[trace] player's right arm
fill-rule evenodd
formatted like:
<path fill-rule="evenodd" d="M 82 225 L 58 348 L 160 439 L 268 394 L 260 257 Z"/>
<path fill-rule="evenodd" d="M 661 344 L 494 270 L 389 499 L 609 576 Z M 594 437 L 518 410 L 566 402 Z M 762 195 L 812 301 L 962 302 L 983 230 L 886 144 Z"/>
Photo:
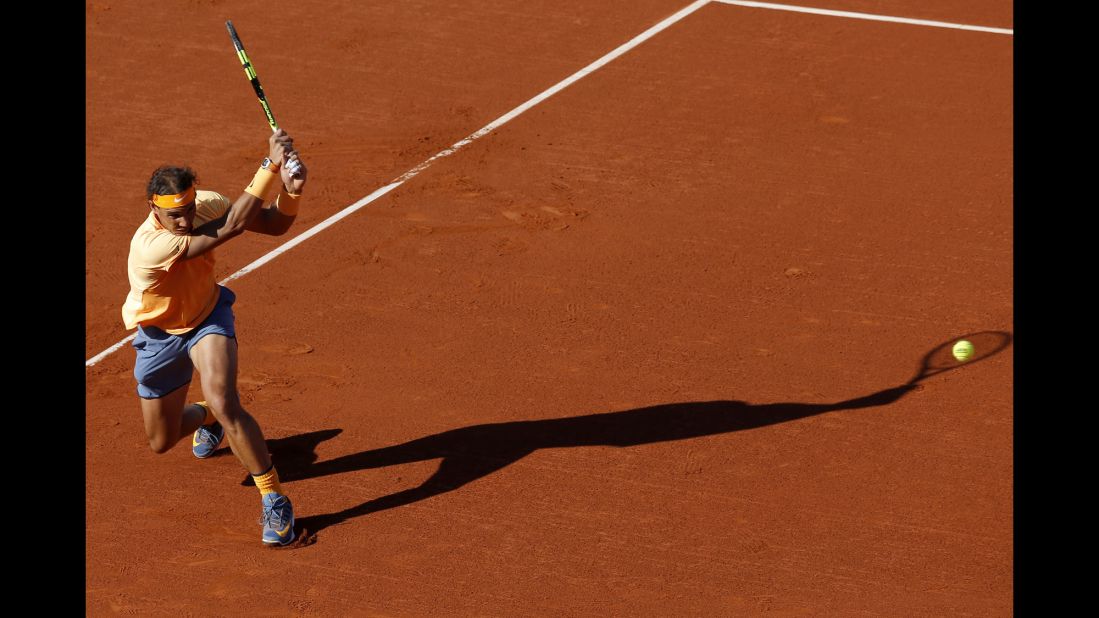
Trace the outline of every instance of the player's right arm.
<path fill-rule="evenodd" d="M 250 192 L 252 184 L 234 202 L 224 215 L 201 226 L 192 233 L 186 252 L 182 259 L 189 259 L 200 255 L 243 233 L 261 208 L 265 200 Z M 281 162 L 286 152 L 293 150 L 293 140 L 280 128 L 269 138 L 270 150 L 268 158 L 273 161 Z M 278 183 L 279 177 L 275 173 L 274 182 Z"/>

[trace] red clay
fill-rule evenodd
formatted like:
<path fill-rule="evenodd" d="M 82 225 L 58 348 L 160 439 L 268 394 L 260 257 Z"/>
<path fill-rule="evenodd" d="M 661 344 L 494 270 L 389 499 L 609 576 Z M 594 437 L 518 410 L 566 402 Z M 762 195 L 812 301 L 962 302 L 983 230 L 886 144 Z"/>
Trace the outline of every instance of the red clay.
<path fill-rule="evenodd" d="M 973 330 L 1012 331 L 1012 37 L 710 5 L 257 271 L 234 282 L 243 399 L 262 425 L 298 517 L 302 541 L 289 550 L 265 551 L 259 540 L 259 500 L 230 453 L 198 462 L 183 445 L 160 457 L 147 449 L 134 387 L 129 345 L 87 370 L 87 607 L 89 615 L 755 615 L 1003 615 L 1012 613 L 1012 349 L 894 396 L 930 348 Z M 171 2 L 155 9 L 106 1 L 87 4 L 87 357 L 127 336 L 121 322 L 127 241 L 146 213 L 141 192 L 152 168 L 171 161 L 196 167 L 202 186 L 236 197 L 264 155 L 267 125 L 232 51 L 223 21 L 233 18 L 280 122 L 295 137 L 312 175 L 294 234 L 301 233 L 685 6 L 688 0 L 575 3 L 501 1 L 470 6 L 424 1 L 335 8 L 306 0 L 278 10 L 256 3 Z M 844 2 L 826 7 L 1011 28 L 1011 3 Z M 219 276 L 229 275 L 287 240 L 247 235 L 218 250 Z M 867 396 L 872 406 L 828 405 Z"/>

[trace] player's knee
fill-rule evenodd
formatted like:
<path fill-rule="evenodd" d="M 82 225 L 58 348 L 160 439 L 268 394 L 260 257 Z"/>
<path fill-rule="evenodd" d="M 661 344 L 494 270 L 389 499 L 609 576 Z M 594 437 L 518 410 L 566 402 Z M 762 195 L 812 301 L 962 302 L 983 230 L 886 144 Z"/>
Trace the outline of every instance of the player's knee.
<path fill-rule="evenodd" d="M 254 421 L 248 412 L 241 407 L 239 405 L 233 413 L 226 415 L 226 419 L 222 423 L 226 430 L 235 436 L 239 436 L 246 432 L 251 425 L 254 425 Z"/>
<path fill-rule="evenodd" d="M 223 394 L 219 393 L 213 395 L 207 394 L 207 403 L 215 415 L 223 424 L 227 421 L 229 421 L 239 412 L 240 406 L 239 398 L 232 394 Z"/>
<path fill-rule="evenodd" d="M 150 437 L 149 442 L 150 449 L 156 454 L 163 454 L 168 452 L 175 443 L 165 438 L 165 436 L 159 435 L 158 436 Z"/>

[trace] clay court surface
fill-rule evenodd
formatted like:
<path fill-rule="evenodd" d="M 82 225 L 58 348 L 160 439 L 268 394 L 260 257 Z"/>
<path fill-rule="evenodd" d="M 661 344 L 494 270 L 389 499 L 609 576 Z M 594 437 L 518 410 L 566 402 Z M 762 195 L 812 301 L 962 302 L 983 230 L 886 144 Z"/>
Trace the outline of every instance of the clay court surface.
<path fill-rule="evenodd" d="M 166 455 L 153 455 L 144 436 L 129 343 L 86 369 L 86 602 L 89 615 L 560 616 L 1005 616 L 1013 614 L 1013 350 L 932 378 L 890 402 L 877 395 L 907 382 L 931 347 L 973 331 L 1013 331 L 1013 36 L 710 3 L 269 263 L 234 281 L 242 399 L 263 427 L 305 542 L 281 551 L 260 544 L 259 495 L 230 451 L 196 461 L 184 441 Z M 316 2 L 94 2 L 86 4 L 86 359 L 127 337 L 121 318 L 129 238 L 147 215 L 143 192 L 150 172 L 161 163 L 186 163 L 198 170 L 200 186 L 238 197 L 266 152 L 268 128 L 223 24 L 233 19 L 281 125 L 291 133 L 311 171 L 299 220 L 284 238 L 246 235 L 217 250 L 220 280 L 354 203 L 688 5 L 688 0 Z M 801 5 L 1011 29 L 1011 2 L 820 0 Z M 867 396 L 875 406 L 827 405 Z"/>

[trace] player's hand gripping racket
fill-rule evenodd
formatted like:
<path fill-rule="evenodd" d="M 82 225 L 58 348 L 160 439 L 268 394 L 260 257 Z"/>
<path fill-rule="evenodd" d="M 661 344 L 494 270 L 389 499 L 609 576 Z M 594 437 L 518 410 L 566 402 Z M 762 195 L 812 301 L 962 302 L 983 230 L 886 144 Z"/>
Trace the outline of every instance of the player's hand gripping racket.
<path fill-rule="evenodd" d="M 256 73 L 254 69 L 239 37 L 231 21 L 227 19 L 226 26 L 237 53 L 237 55 L 266 115 L 269 124 L 273 132 L 279 129 Z M 296 167 L 290 170 L 291 174 L 296 175 L 298 171 Z"/>

